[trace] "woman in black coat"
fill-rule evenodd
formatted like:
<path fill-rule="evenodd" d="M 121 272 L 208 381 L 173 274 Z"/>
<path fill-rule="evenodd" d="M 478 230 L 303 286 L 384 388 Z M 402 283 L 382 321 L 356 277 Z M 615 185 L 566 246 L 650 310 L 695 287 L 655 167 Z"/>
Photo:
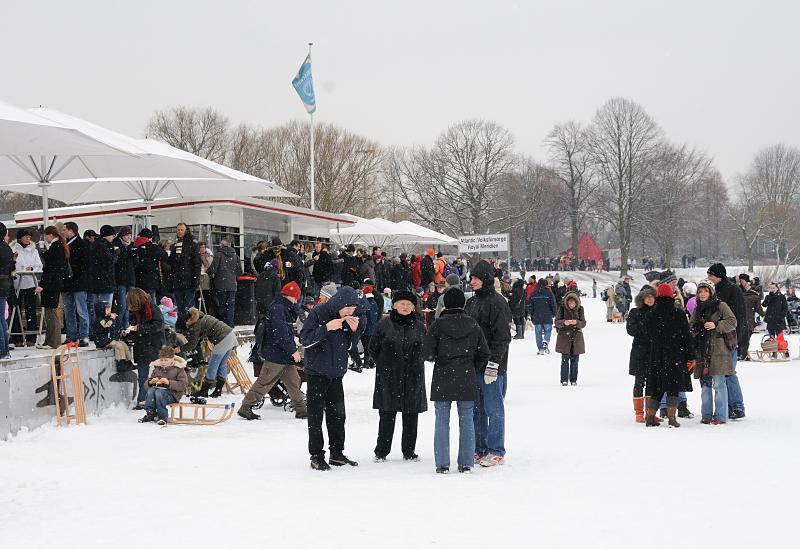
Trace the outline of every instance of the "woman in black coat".
<path fill-rule="evenodd" d="M 769 292 L 764 299 L 762 305 L 766 310 L 764 319 L 770 336 L 775 337 L 786 329 L 786 317 L 788 313 L 788 303 L 784 295 L 781 292 L 776 282 L 769 283 Z"/>
<path fill-rule="evenodd" d="M 145 396 L 147 391 L 146 383 L 149 376 L 149 364 L 159 358 L 159 351 L 165 342 L 164 323 L 163 316 L 159 308 L 152 305 L 151 296 L 139 288 L 133 288 L 128 294 L 127 298 L 131 325 L 126 335 L 133 348 L 133 355 L 138 371 L 139 391 L 137 397 L 137 409 L 143 409 Z"/>
<path fill-rule="evenodd" d="M 633 389 L 633 404 L 636 422 L 641 423 L 645 421 L 644 415 L 645 399 L 645 383 L 648 363 L 650 359 L 651 347 L 650 339 L 644 327 L 645 318 L 648 312 L 652 310 L 655 304 L 656 291 L 648 285 L 643 287 L 635 299 L 635 308 L 629 311 L 626 322 L 627 333 L 633 338 L 630 354 L 629 367 L 629 374 L 635 377 Z"/>
<path fill-rule="evenodd" d="M 403 427 L 401 447 L 405 460 L 419 460 L 415 450 L 417 434 L 418 414 L 427 410 L 427 403 L 422 346 L 425 334 L 425 328 L 422 319 L 415 314 L 416 298 L 410 291 L 397 291 L 393 297 L 393 307 L 388 316 L 381 319 L 369 345 L 369 353 L 376 365 L 376 374 L 373 401 L 373 408 L 378 409 L 380 417 L 377 444 L 375 450 L 375 460 L 384 462 L 391 449 L 397 411 L 402 413 Z"/>
<path fill-rule="evenodd" d="M 42 277 L 36 292 L 40 294 L 41 303 L 44 313 L 46 326 L 45 345 L 53 349 L 58 348 L 61 344 L 61 335 L 62 325 L 61 318 L 57 311 L 62 290 L 66 266 L 69 259 L 69 248 L 63 236 L 59 234 L 58 229 L 54 226 L 49 226 L 45 229 L 44 237 L 49 246 L 42 256 L 43 264 Z"/>
<path fill-rule="evenodd" d="M 681 427 L 676 418 L 679 391 L 692 391 L 690 372 L 694 366 L 692 342 L 688 322 L 684 311 L 675 308 L 673 290 L 669 284 L 662 284 L 658 287 L 655 307 L 645 315 L 644 330 L 649 336 L 652 344 L 650 360 L 647 365 L 646 384 L 649 397 L 645 426 L 658 426 L 654 417 L 664 393 L 667 395 L 667 413 L 670 427 Z"/>
<path fill-rule="evenodd" d="M 525 287 L 522 279 L 516 279 L 512 286 L 511 298 L 509 304 L 512 314 L 512 318 L 516 328 L 516 333 L 513 339 L 524 339 L 524 331 L 526 319 Z"/>

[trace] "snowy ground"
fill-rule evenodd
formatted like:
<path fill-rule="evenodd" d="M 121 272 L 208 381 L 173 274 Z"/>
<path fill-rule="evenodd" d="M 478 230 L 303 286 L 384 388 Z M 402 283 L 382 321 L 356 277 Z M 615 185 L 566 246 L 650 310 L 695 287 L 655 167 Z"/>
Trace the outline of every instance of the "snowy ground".
<path fill-rule="evenodd" d="M 0 444 L 0 546 L 9 548 L 148 547 L 323 547 L 327 548 L 432 547 L 705 547 L 795 547 L 795 497 L 800 488 L 797 471 L 798 431 L 793 398 L 782 398 L 776 388 L 800 385 L 799 361 L 775 364 L 745 363 L 739 368 L 748 414 L 745 420 L 717 427 L 700 425 L 699 418 L 682 421 L 682 429 L 650 428 L 634 423 L 627 363 L 630 340 L 622 325 L 606 324 L 601 300 L 586 299 L 588 354 L 581 359 L 578 387 L 561 387 L 558 381 L 558 356 L 536 357 L 532 335 L 512 343 L 507 402 L 507 464 L 468 475 L 435 475 L 432 457 L 433 411 L 421 415 L 418 442 L 419 463 L 402 462 L 398 437 L 389 463 L 371 463 L 378 417 L 371 407 L 373 372 L 349 373 L 345 379 L 347 406 L 347 453 L 362 466 L 321 473 L 308 469 L 305 424 L 282 410 L 265 406 L 261 422 L 247 422 L 236 417 L 216 427 L 169 426 L 137 425 L 138 412 L 118 409 L 90 418 L 88 426 L 61 428 L 46 426 Z M 699 393 L 690 394 L 690 408 L 699 415 Z M 798 336 L 789 337 L 793 357 L 798 355 Z"/>

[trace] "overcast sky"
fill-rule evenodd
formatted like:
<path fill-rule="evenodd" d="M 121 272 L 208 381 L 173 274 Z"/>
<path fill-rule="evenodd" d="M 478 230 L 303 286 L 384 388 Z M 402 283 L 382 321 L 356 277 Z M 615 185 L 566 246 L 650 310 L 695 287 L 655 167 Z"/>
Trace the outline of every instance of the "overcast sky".
<path fill-rule="evenodd" d="M 694 145 L 711 154 L 726 179 L 744 170 L 757 149 L 779 141 L 800 146 L 798 71 L 800 1 L 609 1 L 408 1 L 400 2 L 191 0 L 69 1 L 4 0 L 0 9 L 0 48 L 3 60 L 0 99 L 21 106 L 45 105 L 134 136 L 141 136 L 152 111 L 172 105 L 215 106 L 233 121 L 269 126 L 306 116 L 290 82 L 313 40 L 313 69 L 318 103 L 317 120 L 336 123 L 387 145 L 429 144 L 450 124 L 466 118 L 490 118 L 514 132 L 518 150 L 544 161 L 542 141 L 553 124 L 573 119 L 587 123 L 601 104 L 612 96 L 624 96 L 639 102 L 658 121 L 672 141 Z"/>

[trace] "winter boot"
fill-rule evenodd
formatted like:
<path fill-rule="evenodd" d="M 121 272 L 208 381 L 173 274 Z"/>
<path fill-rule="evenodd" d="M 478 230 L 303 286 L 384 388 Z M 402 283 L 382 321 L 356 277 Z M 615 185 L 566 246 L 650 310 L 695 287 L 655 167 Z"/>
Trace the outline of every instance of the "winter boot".
<path fill-rule="evenodd" d="M 332 454 L 329 461 L 331 466 L 342 466 L 347 465 L 354 466 L 358 466 L 358 463 L 348 458 L 343 454 L 338 454 L 334 455 Z"/>
<path fill-rule="evenodd" d="M 327 471 L 331 469 L 330 465 L 326 462 L 324 454 L 315 455 L 311 456 L 310 465 L 312 469 L 322 471 Z"/>
<path fill-rule="evenodd" d="M 658 402 L 651 399 L 648 403 L 646 411 L 645 423 L 646 427 L 659 426 L 659 424 L 656 420 L 656 414 L 658 407 Z"/>
<path fill-rule="evenodd" d="M 208 397 L 209 395 L 208 393 L 211 388 L 213 382 L 207 379 L 203 379 L 201 387 L 195 392 L 190 396 L 197 397 Z"/>
<path fill-rule="evenodd" d="M 299 409 L 295 410 L 295 418 L 298 419 L 306 419 L 308 416 L 307 411 L 304 407 L 303 409 Z"/>
<path fill-rule="evenodd" d="M 522 329 L 520 324 L 519 323 L 515 323 L 515 334 L 513 338 L 514 339 L 524 339 L 524 335 L 522 335 Z"/>
<path fill-rule="evenodd" d="M 678 406 L 678 417 L 690 419 L 694 418 L 694 414 L 690 412 L 686 401 L 681 401 Z"/>
<path fill-rule="evenodd" d="M 546 341 L 544 341 L 542 345 L 543 347 L 544 354 L 549 354 L 549 343 Z"/>
<path fill-rule="evenodd" d="M 148 411 L 143 417 L 138 420 L 139 423 L 144 423 L 151 422 L 155 421 L 156 417 L 156 412 L 154 411 Z"/>
<path fill-rule="evenodd" d="M 677 428 L 681 426 L 676 419 L 677 407 L 672 406 L 667 408 L 667 415 L 668 419 L 669 427 L 673 427 Z"/>
<path fill-rule="evenodd" d="M 222 389 L 227 379 L 221 378 L 217 378 L 215 387 L 213 392 L 208 396 L 211 398 L 219 398 L 222 393 Z"/>
<path fill-rule="evenodd" d="M 635 421 L 638 423 L 645 423 L 644 412 L 644 397 L 633 397 L 633 406 L 635 413 Z"/>
<path fill-rule="evenodd" d="M 239 408 L 237 413 L 239 416 L 247 420 L 259 420 L 260 416 L 254 413 L 251 406 L 243 405 Z"/>

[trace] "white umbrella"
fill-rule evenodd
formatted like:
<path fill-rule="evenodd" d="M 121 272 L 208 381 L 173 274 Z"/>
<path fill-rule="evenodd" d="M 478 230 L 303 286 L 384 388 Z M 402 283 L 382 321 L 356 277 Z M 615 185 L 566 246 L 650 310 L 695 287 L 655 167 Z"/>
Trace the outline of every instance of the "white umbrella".
<path fill-rule="evenodd" d="M 349 242 L 372 243 L 379 244 L 383 246 L 394 244 L 413 243 L 418 237 L 392 222 L 381 218 L 364 219 L 354 216 L 349 216 L 358 220 L 353 225 L 345 228 L 331 229 L 331 238 L 342 243 Z"/>
<path fill-rule="evenodd" d="M 235 170 L 152 139 L 133 139 L 68 115 L 47 109 L 32 109 L 51 120 L 76 126 L 137 152 L 137 157 L 128 162 L 115 159 L 93 158 L 88 166 L 83 162 L 88 171 L 72 173 L 64 169 L 66 175 L 45 185 L 31 182 L 0 185 L 9 190 L 33 194 L 42 194 L 44 202 L 45 195 L 68 203 L 81 202 L 94 202 L 140 198 L 145 202 L 149 224 L 151 203 L 157 198 L 228 196 L 297 197 L 276 184 Z"/>
<path fill-rule="evenodd" d="M 407 220 L 396 223 L 405 231 L 418 235 L 419 239 L 420 240 L 414 241 L 419 244 L 457 244 L 459 240 L 442 233 L 438 232 Z"/>
<path fill-rule="evenodd" d="M 42 189 L 44 213 L 47 216 L 47 188 L 51 180 L 61 176 L 65 170 L 81 166 L 89 159 L 100 158 L 125 159 L 131 161 L 136 160 L 136 151 L 109 140 L 103 139 L 80 128 L 62 124 L 0 101 L 0 184 L 35 181 Z"/>

